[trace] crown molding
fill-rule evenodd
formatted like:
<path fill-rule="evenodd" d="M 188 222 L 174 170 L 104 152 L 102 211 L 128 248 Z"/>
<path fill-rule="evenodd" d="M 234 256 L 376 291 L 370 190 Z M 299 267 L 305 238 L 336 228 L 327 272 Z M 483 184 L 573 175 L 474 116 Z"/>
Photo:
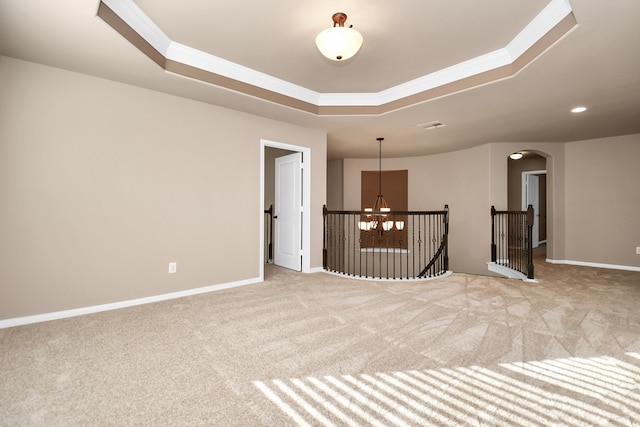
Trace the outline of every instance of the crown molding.
<path fill-rule="evenodd" d="M 444 96 L 494 81 L 513 76 L 577 25 L 568 0 L 553 0 L 505 47 L 404 83 L 373 93 L 320 93 L 193 48 L 172 40 L 131 0 L 102 0 L 97 14 L 132 43 L 166 70 L 175 74 L 195 79 L 318 115 L 356 115 L 381 114 L 411 105 Z M 536 52 L 536 55 L 524 55 L 528 52 Z"/>

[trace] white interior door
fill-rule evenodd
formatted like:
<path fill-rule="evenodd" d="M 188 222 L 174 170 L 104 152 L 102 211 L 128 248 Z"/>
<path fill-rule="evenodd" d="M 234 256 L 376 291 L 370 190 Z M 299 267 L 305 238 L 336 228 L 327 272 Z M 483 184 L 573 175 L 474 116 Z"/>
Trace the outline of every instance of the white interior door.
<path fill-rule="evenodd" d="M 536 249 L 539 245 L 539 222 L 540 218 L 539 211 L 539 176 L 531 174 L 526 174 L 526 199 L 522 210 L 527 210 L 528 205 L 532 205 L 534 212 L 534 221 L 532 231 L 532 247 Z"/>
<path fill-rule="evenodd" d="M 297 271 L 301 271 L 302 253 L 302 242 L 301 238 L 302 220 L 302 153 L 296 153 L 281 157 L 275 159 L 274 242 L 274 264 Z"/>

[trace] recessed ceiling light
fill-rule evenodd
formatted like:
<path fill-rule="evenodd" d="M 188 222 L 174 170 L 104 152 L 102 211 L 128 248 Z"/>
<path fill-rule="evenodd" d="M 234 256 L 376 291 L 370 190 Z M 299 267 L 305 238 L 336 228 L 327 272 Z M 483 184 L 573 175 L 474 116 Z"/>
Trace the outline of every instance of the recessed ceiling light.
<path fill-rule="evenodd" d="M 572 113 L 580 113 L 586 111 L 587 109 L 588 108 L 582 106 L 580 107 L 576 107 L 571 110 Z"/>

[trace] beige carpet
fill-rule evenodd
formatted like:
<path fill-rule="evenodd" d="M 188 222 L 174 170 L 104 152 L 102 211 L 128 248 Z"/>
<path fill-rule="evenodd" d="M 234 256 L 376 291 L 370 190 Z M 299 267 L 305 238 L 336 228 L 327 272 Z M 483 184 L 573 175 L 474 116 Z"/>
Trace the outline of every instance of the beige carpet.
<path fill-rule="evenodd" d="M 223 426 L 462 425 L 591 425 L 640 426 L 640 273 L 552 265 L 536 260 L 538 283 L 457 274 L 438 280 L 419 282 L 370 282 L 343 278 L 323 273 L 304 275 L 268 265 L 265 283 L 176 300 L 74 318 L 0 330 L 0 426 L 58 426 L 203 425 Z"/>

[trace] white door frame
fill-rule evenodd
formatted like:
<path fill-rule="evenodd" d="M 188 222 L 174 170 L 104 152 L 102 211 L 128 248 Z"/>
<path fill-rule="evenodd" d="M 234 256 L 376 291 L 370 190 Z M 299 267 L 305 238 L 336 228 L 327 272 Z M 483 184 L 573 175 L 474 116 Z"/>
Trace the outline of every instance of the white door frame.
<path fill-rule="evenodd" d="M 302 273 L 311 273 L 311 247 L 310 243 L 311 237 L 311 225 L 310 227 L 311 215 L 310 209 L 311 203 L 311 148 L 262 139 L 260 139 L 260 209 L 259 213 L 260 223 L 259 269 L 260 275 L 260 280 L 264 280 L 264 228 L 265 230 L 264 217 L 265 181 L 265 149 L 269 147 L 298 152 L 302 153 L 303 158 L 302 189 L 303 193 L 302 198 Z"/>
<path fill-rule="evenodd" d="M 527 184 L 528 176 L 539 175 L 544 175 L 548 174 L 546 168 L 545 170 L 525 171 L 522 172 L 522 192 L 521 196 L 522 202 L 522 211 L 526 210 L 528 206 L 527 195 Z M 541 218 L 539 211 L 539 200 L 538 202 L 538 206 L 534 206 L 535 211 L 534 214 L 538 216 L 538 225 Z M 533 237 L 534 243 L 538 241 L 538 244 L 535 244 L 534 247 L 538 247 L 539 242 L 539 235 Z M 539 224 L 538 226 L 538 233 L 539 231 Z"/>

